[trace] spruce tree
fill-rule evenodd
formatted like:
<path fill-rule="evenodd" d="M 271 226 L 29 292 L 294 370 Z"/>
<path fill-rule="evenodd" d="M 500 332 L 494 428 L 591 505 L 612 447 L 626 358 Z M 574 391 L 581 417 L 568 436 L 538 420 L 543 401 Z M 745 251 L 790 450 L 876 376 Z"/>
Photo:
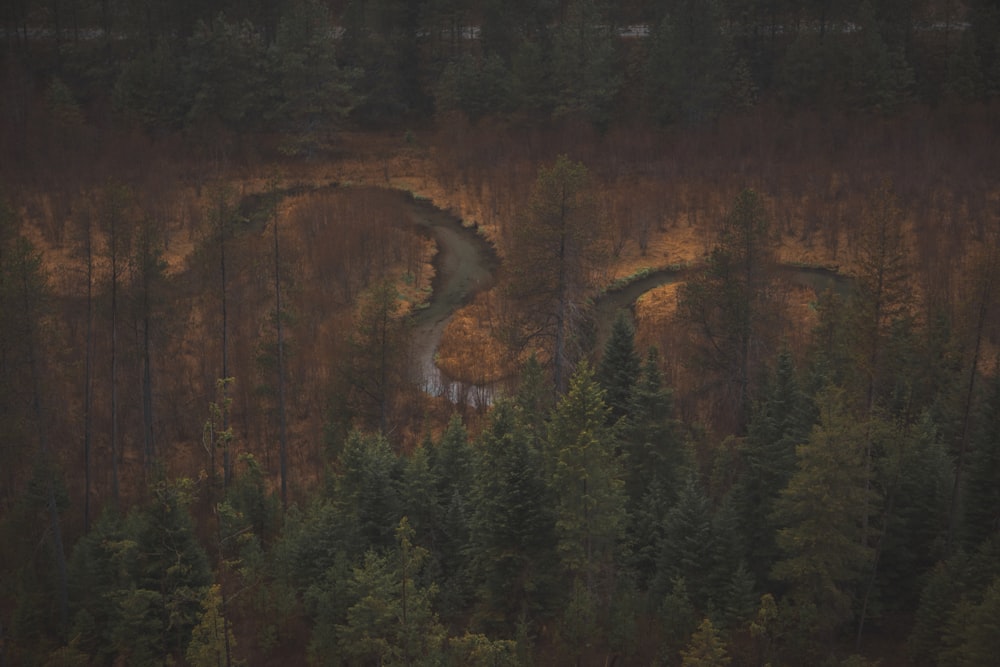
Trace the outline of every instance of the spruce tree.
<path fill-rule="evenodd" d="M 713 539 L 711 506 L 695 475 L 691 474 L 679 495 L 677 502 L 665 517 L 662 532 L 654 591 L 660 595 L 666 594 L 675 581 L 683 579 L 690 601 L 696 609 L 703 613 L 708 609 L 712 592 L 714 569 L 711 565 L 715 554 L 715 544 Z"/>
<path fill-rule="evenodd" d="M 806 441 L 813 421 L 812 404 L 799 388 L 792 356 L 787 348 L 783 348 L 778 357 L 773 379 L 763 388 L 764 396 L 754 411 L 742 449 L 742 454 L 746 467 L 735 490 L 740 506 L 742 521 L 740 529 L 746 540 L 748 563 L 758 582 L 764 583 L 778 554 L 775 539 L 776 528 L 773 517 L 774 504 L 794 473 L 796 464 L 795 447 Z"/>
<path fill-rule="evenodd" d="M 633 392 L 639 381 L 641 369 L 641 362 L 635 350 L 633 329 L 624 315 L 619 314 L 615 320 L 596 374 L 597 380 L 604 391 L 605 401 L 610 409 L 610 419 L 613 424 L 630 413 Z"/>
<path fill-rule="evenodd" d="M 598 576 L 614 563 L 625 526 L 625 500 L 622 481 L 611 432 L 606 425 L 608 409 L 589 365 L 582 361 L 570 381 L 569 390 L 556 407 L 550 422 L 547 446 L 551 483 L 555 499 L 558 548 L 566 573 L 572 578 L 581 578 L 590 592 L 594 592 Z"/>
<path fill-rule="evenodd" d="M 479 602 L 477 617 L 485 627 L 512 636 L 519 619 L 530 623 L 547 614 L 550 606 L 556 561 L 555 542 L 555 521 L 552 497 L 543 475 L 539 453 L 532 447 L 528 431 L 519 421 L 516 407 L 507 400 L 500 400 L 491 411 L 488 425 L 478 439 L 479 456 L 475 476 L 469 554 L 477 585 Z"/>
<path fill-rule="evenodd" d="M 338 479 L 338 496 L 355 527 L 357 541 L 349 547 L 353 553 L 363 553 L 371 548 L 377 551 L 390 548 L 394 544 L 393 528 L 399 521 L 403 509 L 400 502 L 401 465 L 399 460 L 390 448 L 388 441 L 382 435 L 365 435 L 354 431 L 348 438 L 341 460 L 342 471 Z"/>

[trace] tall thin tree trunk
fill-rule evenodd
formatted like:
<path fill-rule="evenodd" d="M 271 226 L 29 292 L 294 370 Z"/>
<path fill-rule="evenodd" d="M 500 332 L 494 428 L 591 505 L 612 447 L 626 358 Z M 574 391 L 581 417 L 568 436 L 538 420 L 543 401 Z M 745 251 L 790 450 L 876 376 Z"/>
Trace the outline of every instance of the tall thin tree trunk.
<path fill-rule="evenodd" d="M 142 394 L 144 433 L 144 457 L 147 471 L 151 469 L 156 460 L 153 423 L 154 419 L 153 408 L 153 385 L 151 363 L 150 316 L 148 310 L 148 302 L 144 306 L 145 311 L 143 321 L 143 375 Z"/>
<path fill-rule="evenodd" d="M 228 358 L 228 325 L 227 292 L 226 251 L 226 232 L 229 213 L 228 206 L 223 194 L 220 195 L 218 215 L 219 235 L 220 285 L 221 307 L 221 352 L 222 372 L 221 377 L 225 380 L 229 379 Z M 231 477 L 231 467 L 229 446 L 227 440 L 223 450 L 223 487 L 228 487 Z M 228 429 L 229 415 L 227 409 L 223 413 L 223 422 L 222 427 L 224 431 Z M 228 382 L 224 382 L 223 387 L 223 393 L 222 400 L 224 405 L 228 396 Z"/>
<path fill-rule="evenodd" d="M 277 341 L 278 388 L 279 404 L 279 448 L 281 488 L 281 498 L 283 507 L 287 507 L 287 437 L 284 351 L 281 294 L 279 240 L 277 200 L 273 201 L 274 267 L 275 295 L 276 305 L 275 316 Z M 271 195 L 276 198 L 277 194 L 273 191 Z"/>
<path fill-rule="evenodd" d="M 119 485 L 118 428 L 117 344 L 118 312 L 117 296 L 118 288 L 118 263 L 117 212 L 112 213 L 110 237 L 111 253 L 111 360 L 111 397 L 111 446 L 112 468 L 112 500 L 114 508 L 118 510 L 120 489 Z"/>
<path fill-rule="evenodd" d="M 994 284 L 1000 260 L 1000 251 L 994 243 L 989 252 L 980 291 L 974 337 L 973 353 L 964 403 L 958 453 L 950 502 L 948 527 L 946 543 L 949 550 L 953 547 L 956 537 L 962 480 L 968 450 L 972 405 L 974 401 L 979 359 L 990 307 L 993 298 Z"/>
<path fill-rule="evenodd" d="M 554 383 L 556 391 L 561 394 L 564 390 L 567 379 L 566 329 L 568 325 L 568 310 L 569 304 L 567 270 L 566 264 L 568 260 L 567 255 L 567 191 L 563 185 L 560 213 L 560 245 L 558 258 L 559 266 L 558 280 L 556 290 L 558 301 L 556 316 L 554 354 Z"/>
<path fill-rule="evenodd" d="M 86 278 L 87 282 L 85 340 L 85 381 L 84 404 L 84 468 L 85 486 L 84 509 L 84 529 L 86 533 L 90 531 L 91 470 L 92 420 L 92 404 L 93 400 L 92 389 L 93 337 L 93 255 L 91 221 L 88 216 L 87 222 L 85 247 L 86 255 Z"/>

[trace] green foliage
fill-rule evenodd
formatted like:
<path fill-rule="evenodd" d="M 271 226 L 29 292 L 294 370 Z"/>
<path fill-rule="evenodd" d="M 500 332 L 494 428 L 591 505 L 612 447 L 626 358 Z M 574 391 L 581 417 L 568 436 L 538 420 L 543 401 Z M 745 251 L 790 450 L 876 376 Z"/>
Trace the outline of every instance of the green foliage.
<path fill-rule="evenodd" d="M 814 427 L 808 441 L 796 448 L 797 469 L 775 505 L 775 518 L 781 526 L 776 541 L 784 557 L 775 563 L 771 577 L 788 585 L 790 598 L 803 610 L 813 606 L 817 608 L 821 625 L 811 630 L 825 638 L 850 616 L 854 589 L 866 568 L 870 566 L 872 551 L 863 541 L 863 523 L 875 504 L 865 462 L 866 425 L 845 410 L 843 393 L 831 388 L 819 397 L 820 423 Z"/>
<path fill-rule="evenodd" d="M 646 103 L 654 118 L 662 123 L 696 124 L 712 120 L 725 110 L 732 100 L 732 73 L 740 71 L 733 67 L 735 60 L 730 44 L 722 28 L 722 15 L 718 1 L 684 0 L 675 4 L 675 11 L 667 15 L 651 37 L 650 55 L 645 67 Z"/>
<path fill-rule="evenodd" d="M 445 664 L 457 667 L 518 667 L 521 663 L 518 659 L 516 642 L 509 640 L 493 640 L 482 634 L 472 634 L 467 632 L 461 637 L 452 637 L 447 640 L 447 659 Z"/>
<path fill-rule="evenodd" d="M 972 442 L 972 449 L 969 459 L 968 478 L 964 491 L 964 531 L 966 543 L 970 549 L 976 548 L 986 540 L 1000 533 L 1000 373 L 991 379 L 986 399 L 980 410 L 979 426 Z"/>
<path fill-rule="evenodd" d="M 124 521 L 106 513 L 91 532 L 76 544 L 70 564 L 74 626 L 72 634 L 88 638 L 81 641 L 81 648 L 91 655 L 118 656 L 135 664 L 166 664 L 172 655 L 183 653 L 189 643 L 191 631 L 201 617 L 201 603 L 210 580 L 207 556 L 197 541 L 188 508 L 192 498 L 193 485 L 186 479 L 174 483 L 158 482 L 151 490 L 151 499 L 147 507 L 134 509 Z"/>
<path fill-rule="evenodd" d="M 907 61 L 901 45 L 891 48 L 885 42 L 878 28 L 873 8 L 869 0 L 863 0 L 860 10 L 861 45 L 853 54 L 852 71 L 855 84 L 854 93 L 857 105 L 865 110 L 889 113 L 898 111 L 911 96 L 914 84 L 914 74 Z"/>
<path fill-rule="evenodd" d="M 349 352 L 342 372 L 347 383 L 347 399 L 353 424 L 358 428 L 387 432 L 389 425 L 389 404 L 392 394 L 401 382 L 400 376 L 405 366 L 402 355 L 406 348 L 403 342 L 408 322 L 399 316 L 400 300 L 393 281 L 386 277 L 371 286 L 359 297 L 354 327 L 348 340 Z"/>
<path fill-rule="evenodd" d="M 329 148 L 332 129 L 337 121 L 346 117 L 359 101 L 352 87 L 359 72 L 340 68 L 334 53 L 334 40 L 330 38 L 333 25 L 327 7 L 317 0 L 295 0 L 279 22 L 277 38 L 268 55 L 272 84 L 277 92 L 277 98 L 268 113 L 271 120 L 287 133 L 290 139 L 283 149 L 287 154 L 308 156 Z"/>
<path fill-rule="evenodd" d="M 635 350 L 634 341 L 634 332 L 631 325 L 623 314 L 619 314 L 614 323 L 596 374 L 597 379 L 604 391 L 605 401 L 610 409 L 612 422 L 616 422 L 628 414 L 633 393 L 633 389 L 639 380 L 641 361 Z"/>
<path fill-rule="evenodd" d="M 486 115 L 502 113 L 511 106 L 511 84 L 510 75 L 500 57 L 494 54 L 478 58 L 467 54 L 461 56 L 447 65 L 442 73 L 437 85 L 435 97 L 438 111 L 448 111 L 457 110 L 463 112 L 470 120 L 475 121 Z"/>
<path fill-rule="evenodd" d="M 664 499 L 672 499 L 683 478 L 682 473 L 689 465 L 678 423 L 673 416 L 672 392 L 663 385 L 658 353 L 655 348 L 650 348 L 628 395 L 625 418 L 618 423 L 617 434 L 624 453 L 625 483 L 631 511 L 639 507 L 641 498 L 655 485 L 665 492 Z"/>
<path fill-rule="evenodd" d="M 337 480 L 338 496 L 355 528 L 357 543 L 351 545 L 353 553 L 363 553 L 368 550 L 381 551 L 391 547 L 394 542 L 394 528 L 403 514 L 400 499 L 400 487 L 402 471 L 401 462 L 392 451 L 385 437 L 378 435 L 366 435 L 354 431 L 348 438 L 341 460 L 342 471 Z"/>
<path fill-rule="evenodd" d="M 747 541 L 748 565 L 760 584 L 766 581 L 770 568 L 777 558 L 778 554 L 775 538 L 776 527 L 773 515 L 774 504 L 794 473 L 796 464 L 795 447 L 806 441 L 813 421 L 813 411 L 811 403 L 800 388 L 791 354 L 786 347 L 779 354 L 773 378 L 768 380 L 761 389 L 762 398 L 755 407 L 741 451 L 746 468 L 739 480 L 735 491 L 741 511 L 741 533 Z"/>
<path fill-rule="evenodd" d="M 718 573 L 713 566 L 716 554 L 716 547 L 712 527 L 712 512 L 710 503 L 693 473 L 680 492 L 676 503 L 666 515 L 663 525 L 654 590 L 663 596 L 678 581 L 684 581 L 685 594 L 690 604 L 702 614 L 714 606 L 715 592 L 712 587 Z"/>
<path fill-rule="evenodd" d="M 146 127 L 176 129 L 182 126 L 191 104 L 191 94 L 187 86 L 184 68 L 184 61 L 169 44 L 161 40 L 151 49 L 142 51 L 124 65 L 115 85 L 114 100 L 116 108 Z"/>
<path fill-rule="evenodd" d="M 553 604 L 553 577 L 556 564 L 554 512 L 551 492 L 543 477 L 541 457 L 532 444 L 511 403 L 501 400 L 492 410 L 488 426 L 479 437 L 478 448 L 481 453 L 477 469 L 471 528 L 470 553 L 479 586 L 477 614 L 485 626 L 499 628 L 510 636 L 519 618 L 530 622 L 545 614 Z"/>
<path fill-rule="evenodd" d="M 727 653 L 726 647 L 717 630 L 709 619 L 705 618 L 701 623 L 693 636 L 689 645 L 682 653 L 682 667 L 724 667 L 730 664 L 731 660 Z"/>
<path fill-rule="evenodd" d="M 581 579 L 574 579 L 572 589 L 565 604 L 559 626 L 559 641 L 561 653 L 565 656 L 562 662 L 569 664 L 578 662 L 586 655 L 595 650 L 595 643 L 600 640 L 601 630 L 599 626 L 599 604 L 595 595 Z"/>
<path fill-rule="evenodd" d="M 209 587 L 202 602 L 202 613 L 198 624 L 193 628 L 190 642 L 186 651 L 186 660 L 193 667 L 217 667 L 224 664 L 230 664 L 231 652 L 236 647 L 236 641 L 231 628 L 225 620 L 220 586 L 216 584 Z"/>
<path fill-rule="evenodd" d="M 556 525 L 559 552 L 565 569 L 571 576 L 584 578 L 592 591 L 594 577 L 615 561 L 619 542 L 623 535 L 625 524 L 625 501 L 619 464 L 614 452 L 613 438 L 607 426 L 607 408 L 593 372 L 586 362 L 581 362 L 571 380 L 568 392 L 557 405 L 551 419 L 547 446 L 552 468 L 551 484 L 555 493 Z"/>
<path fill-rule="evenodd" d="M 187 43 L 185 76 L 188 80 L 191 98 L 186 121 L 196 125 L 217 122 L 234 130 L 251 129 L 259 126 L 266 99 L 262 93 L 266 89 L 265 76 L 264 45 L 250 22 L 228 21 L 225 16 L 220 14 L 209 22 L 199 22 Z"/>
<path fill-rule="evenodd" d="M 427 556 L 427 551 L 412 544 L 413 531 L 404 517 L 399 523 L 396 533 L 397 547 L 385 558 L 368 551 L 362 567 L 355 569 L 349 588 L 351 597 L 357 601 L 347 610 L 345 622 L 337 628 L 342 655 L 364 661 L 374 660 L 379 663 L 396 663 L 418 665 L 436 665 L 441 659 L 441 650 L 445 632 L 431 608 L 431 601 L 436 592 L 436 586 L 422 587 L 418 578 Z"/>
<path fill-rule="evenodd" d="M 698 614 L 691 602 L 684 579 L 680 578 L 671 582 L 669 591 L 663 598 L 659 608 L 659 614 L 662 630 L 661 639 L 662 643 L 661 650 L 663 661 L 669 664 L 676 664 L 679 651 L 686 645 L 698 625 Z"/>

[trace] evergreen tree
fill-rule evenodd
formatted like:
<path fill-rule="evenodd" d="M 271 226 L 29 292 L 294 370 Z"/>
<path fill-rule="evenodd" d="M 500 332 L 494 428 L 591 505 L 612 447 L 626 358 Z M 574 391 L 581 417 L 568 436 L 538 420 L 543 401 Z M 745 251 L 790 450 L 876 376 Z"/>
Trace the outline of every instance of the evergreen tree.
<path fill-rule="evenodd" d="M 687 598 L 695 609 L 704 614 L 712 605 L 714 578 L 717 574 L 713 566 L 717 551 L 712 528 L 712 511 L 710 503 L 700 486 L 695 475 L 691 473 L 676 502 L 664 519 L 654 591 L 661 595 L 666 595 L 677 580 L 684 580 Z"/>
<path fill-rule="evenodd" d="M 501 400 L 490 413 L 489 424 L 479 437 L 478 448 L 480 455 L 477 467 L 469 552 L 478 585 L 479 606 L 477 614 L 482 624 L 511 636 L 517 621 L 532 622 L 547 613 L 551 600 L 554 570 L 556 562 L 554 517 L 550 492 L 542 475 L 541 460 L 510 402 Z"/>
<path fill-rule="evenodd" d="M 571 379 L 569 390 L 556 406 L 550 423 L 547 447 L 552 472 L 551 485 L 555 495 L 556 525 L 559 552 L 566 572 L 573 578 L 581 578 L 589 591 L 594 592 L 598 576 L 605 572 L 615 561 L 619 542 L 624 533 L 625 515 L 623 484 L 610 430 L 606 427 L 608 410 L 604 403 L 602 393 L 588 364 L 582 361 Z"/>
<path fill-rule="evenodd" d="M 550 359 L 553 382 L 558 391 L 564 391 L 577 352 L 576 336 L 582 310 L 598 269 L 602 267 L 607 255 L 590 175 L 584 165 L 560 155 L 552 167 L 540 169 L 525 210 L 514 222 L 512 246 L 508 254 L 510 280 L 507 286 L 508 294 L 520 304 L 515 321 L 511 323 L 511 339 L 517 345 L 543 345 Z"/>
<path fill-rule="evenodd" d="M 273 89 L 279 91 L 279 97 L 271 112 L 271 119 L 292 136 L 292 141 L 283 148 L 292 155 L 310 155 L 329 146 L 332 130 L 336 121 L 345 118 L 358 102 L 352 87 L 357 74 L 353 69 L 340 69 L 334 52 L 333 25 L 327 6 L 317 0 L 295 0 L 283 15 L 278 27 L 277 39 L 270 51 L 270 73 Z"/>
<path fill-rule="evenodd" d="M 133 510 L 124 522 L 105 514 L 92 532 L 82 539 L 74 549 L 71 568 L 74 585 L 74 631 L 87 631 L 89 653 L 117 658 L 133 664 L 167 664 L 173 656 L 180 656 L 189 645 L 192 630 L 202 617 L 201 604 L 210 581 L 208 560 L 194 533 L 194 525 L 188 512 L 193 486 L 188 479 L 173 483 L 159 482 L 151 490 L 152 499 L 149 506 Z"/>
<path fill-rule="evenodd" d="M 253 129 L 259 126 L 267 99 L 268 86 L 266 81 L 264 45 L 253 25 L 248 22 L 229 21 L 221 14 L 206 22 L 199 22 L 187 42 L 184 76 L 189 80 L 191 102 L 185 121 L 191 124 L 214 128 L 217 133 L 220 125 L 233 130 Z"/>
<path fill-rule="evenodd" d="M 358 542 L 352 546 L 352 553 L 360 554 L 370 550 L 380 551 L 390 548 L 394 542 L 393 530 L 402 515 L 402 507 L 400 501 L 402 468 L 399 460 L 391 450 L 388 441 L 381 435 L 364 435 L 355 431 L 349 436 L 341 461 L 342 469 L 337 486 L 339 498 L 354 523 Z"/>
<path fill-rule="evenodd" d="M 678 122 L 688 124 L 710 121 L 724 110 L 730 99 L 730 75 L 732 71 L 732 52 L 722 26 L 722 15 L 718 1 L 683 0 L 674 4 L 674 11 L 665 17 L 653 33 L 645 75 L 647 105 L 655 119 L 662 123 Z"/>
<path fill-rule="evenodd" d="M 435 665 L 440 663 L 444 631 L 432 609 L 432 600 L 437 588 L 420 585 L 419 578 L 427 556 L 427 551 L 413 544 L 413 531 L 404 517 L 396 529 L 396 547 L 384 557 L 369 550 L 361 567 L 354 570 L 349 596 L 356 602 L 347 609 L 345 622 L 337 628 L 341 655 L 366 663 L 373 661 L 377 664 L 392 663 L 408 665 Z"/>
<path fill-rule="evenodd" d="M 198 624 L 193 628 L 190 642 L 187 647 L 185 656 L 191 667 L 217 667 L 230 664 L 230 652 L 236 645 L 235 637 L 223 618 L 222 599 L 219 585 L 215 584 L 209 587 L 202 602 L 202 613 Z"/>
<path fill-rule="evenodd" d="M 862 43 L 860 48 L 855 51 L 852 66 L 856 88 L 855 92 L 858 107 L 867 110 L 888 113 L 896 111 L 909 100 L 914 84 L 914 73 L 907 62 L 902 43 L 892 48 L 886 44 L 879 30 L 873 6 L 869 0 L 864 0 L 859 11 Z"/>
<path fill-rule="evenodd" d="M 820 421 L 813 429 L 808 441 L 796 448 L 797 468 L 775 506 L 775 519 L 781 527 L 777 535 L 777 544 L 784 558 L 775 563 L 771 577 L 789 586 L 789 596 L 804 617 L 811 616 L 810 609 L 815 609 L 815 626 L 802 629 L 822 639 L 830 639 L 834 631 L 849 618 L 855 590 L 866 568 L 871 565 L 872 551 L 863 540 L 863 526 L 873 505 L 871 486 L 864 456 L 866 425 L 857 421 L 845 408 L 843 394 L 831 388 L 819 397 Z"/>
<path fill-rule="evenodd" d="M 672 500 L 676 495 L 676 489 L 681 485 L 683 472 L 690 466 L 678 424 L 673 417 L 672 392 L 663 386 L 658 354 L 655 348 L 650 348 L 628 397 L 625 418 L 618 423 L 617 432 L 624 456 L 625 486 L 631 512 L 639 508 L 642 498 L 657 484 L 665 500 Z"/>
<path fill-rule="evenodd" d="M 619 314 L 615 320 L 596 374 L 597 379 L 604 391 L 605 401 L 610 409 L 611 423 L 617 422 L 629 413 L 634 388 L 640 380 L 641 361 L 635 350 L 634 339 L 634 332 L 631 325 L 623 314 Z"/>
<path fill-rule="evenodd" d="M 348 342 L 350 353 L 344 369 L 348 384 L 349 404 L 357 426 L 388 433 L 390 401 L 401 380 L 400 375 L 405 366 L 401 355 L 405 347 L 402 343 L 408 323 L 399 316 L 399 296 L 391 280 L 384 279 L 367 290 L 360 298 L 354 327 Z"/>
<path fill-rule="evenodd" d="M 720 636 L 718 631 L 709 619 L 705 618 L 699 626 L 686 650 L 682 651 L 682 667 L 724 667 L 730 664 L 731 660 L 727 653 L 725 645 Z"/>
<path fill-rule="evenodd" d="M 742 447 L 742 455 L 746 468 L 738 482 L 735 491 L 741 506 L 742 523 L 740 531 L 747 541 L 748 564 L 759 582 L 764 583 L 778 554 L 775 538 L 776 529 L 773 512 L 775 502 L 795 471 L 795 447 L 807 440 L 813 419 L 811 403 L 799 388 L 792 356 L 786 347 L 779 354 L 773 379 L 762 389 L 763 397 L 758 403 L 748 427 L 748 433 Z"/>

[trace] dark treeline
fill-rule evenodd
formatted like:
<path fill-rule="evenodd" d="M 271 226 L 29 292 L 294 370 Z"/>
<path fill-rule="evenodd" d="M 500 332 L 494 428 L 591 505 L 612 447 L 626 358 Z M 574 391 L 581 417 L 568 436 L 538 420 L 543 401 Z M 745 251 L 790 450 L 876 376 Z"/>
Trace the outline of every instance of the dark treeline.
<path fill-rule="evenodd" d="M 737 0 L 604 3 L 593 0 L 546 2 L 368 0 L 364 1 L 276 0 L 272 2 L 167 2 L 156 0 L 28 0 L 5 3 L 3 19 L 8 58 L 20 59 L 41 78 L 100 113 L 107 101 L 149 130 L 199 129 L 204 139 L 221 131 L 276 130 L 291 134 L 287 150 L 312 150 L 328 141 L 328 131 L 347 115 L 363 125 L 410 123 L 456 109 L 474 119 L 489 114 L 524 120 L 579 115 L 602 127 L 639 116 L 660 123 L 700 123 L 770 98 L 795 107 L 893 112 L 914 101 L 936 104 L 987 100 L 1000 92 L 1000 9 L 992 0 L 898 2 L 891 0 L 792 2 L 785 0 Z"/>

